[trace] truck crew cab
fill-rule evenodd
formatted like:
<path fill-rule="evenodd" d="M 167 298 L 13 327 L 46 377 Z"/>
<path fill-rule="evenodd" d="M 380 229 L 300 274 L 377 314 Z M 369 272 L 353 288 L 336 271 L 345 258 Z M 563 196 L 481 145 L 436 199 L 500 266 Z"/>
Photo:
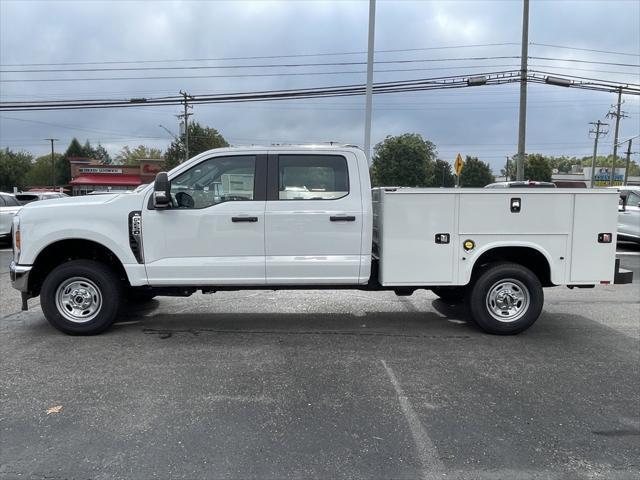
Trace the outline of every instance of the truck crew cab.
<path fill-rule="evenodd" d="M 581 287 L 631 281 L 631 272 L 620 272 L 615 262 L 616 222 L 618 193 L 610 190 L 540 189 L 461 189 L 371 188 L 368 162 L 363 152 L 354 146 L 308 146 L 229 148 L 206 151 L 166 173 L 159 173 L 154 184 L 133 193 L 65 198 L 26 205 L 13 221 L 14 257 L 10 272 L 14 287 L 21 291 L 25 310 L 29 298 L 40 295 L 43 314 L 53 326 L 68 334 L 94 334 L 106 330 L 131 301 L 148 299 L 158 295 L 182 295 L 244 289 L 332 289 L 393 290 L 399 295 L 410 295 L 417 289 L 429 289 L 447 301 L 466 301 L 472 318 L 483 331 L 498 334 L 517 334 L 535 323 L 543 308 L 543 287 L 562 285 Z"/>

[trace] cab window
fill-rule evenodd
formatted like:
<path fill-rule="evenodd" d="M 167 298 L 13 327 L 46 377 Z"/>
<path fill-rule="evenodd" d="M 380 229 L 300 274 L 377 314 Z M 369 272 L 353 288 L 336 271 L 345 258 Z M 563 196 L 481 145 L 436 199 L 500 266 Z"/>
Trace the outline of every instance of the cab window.
<path fill-rule="evenodd" d="M 347 162 L 344 157 L 336 155 L 280 155 L 278 162 L 278 179 L 279 188 L 278 199 L 283 200 L 331 200 L 345 197 L 349 192 L 349 184 Z"/>
<path fill-rule="evenodd" d="M 202 162 L 171 180 L 171 187 L 172 207 L 177 208 L 199 209 L 230 201 L 249 201 L 254 199 L 256 156 L 233 156 L 231 157 L 215 157 Z"/>

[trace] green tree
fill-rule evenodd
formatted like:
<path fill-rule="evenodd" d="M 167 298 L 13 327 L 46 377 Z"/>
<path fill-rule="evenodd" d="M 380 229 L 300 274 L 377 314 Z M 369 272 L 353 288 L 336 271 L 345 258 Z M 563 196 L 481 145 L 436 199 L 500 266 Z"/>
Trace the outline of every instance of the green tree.
<path fill-rule="evenodd" d="M 572 166 L 581 163 L 574 157 L 570 157 L 564 156 L 556 157 L 550 156 L 552 157 L 546 157 L 552 169 L 556 169 L 560 173 L 567 173 L 571 171 Z"/>
<path fill-rule="evenodd" d="M 0 150 L 0 190 L 5 191 L 12 191 L 14 186 L 22 190 L 26 185 L 25 179 L 31 167 L 31 163 L 33 158 L 28 152 L 15 152 L 7 148 Z"/>
<path fill-rule="evenodd" d="M 103 164 L 111 164 L 112 160 L 109 154 L 105 148 L 99 143 L 98 142 L 98 146 L 93 149 L 93 158 L 97 159 L 98 160 Z"/>
<path fill-rule="evenodd" d="M 418 134 L 407 133 L 399 136 L 389 136 L 375 146 L 372 168 L 374 185 L 421 187 L 435 185 L 435 162 L 436 152 L 435 145 Z"/>
<path fill-rule="evenodd" d="M 85 150 L 78 140 L 74 137 L 71 141 L 64 155 L 67 159 L 70 157 L 85 157 Z"/>
<path fill-rule="evenodd" d="M 230 146 L 224 138 L 216 129 L 202 126 L 197 122 L 193 122 L 188 125 L 189 143 L 189 156 L 192 157 L 210 149 L 225 147 Z M 171 169 L 184 161 L 185 157 L 185 135 L 183 134 L 171 143 L 165 154 L 165 168 Z"/>
<path fill-rule="evenodd" d="M 77 157 L 81 158 L 86 157 L 86 150 L 75 137 L 71 141 L 64 154 L 63 153 L 63 158 L 60 162 L 56 162 L 56 180 L 58 185 L 67 185 L 71 179 L 69 159 L 72 158 Z"/>
<path fill-rule="evenodd" d="M 123 147 L 122 149 L 115 158 L 116 163 L 127 165 L 139 165 L 140 160 L 145 159 L 159 159 L 163 158 L 161 150 L 143 145 L 139 145 L 132 149 L 128 146 Z"/>
<path fill-rule="evenodd" d="M 95 158 L 95 151 L 88 140 L 86 140 L 85 143 L 82 148 L 83 155 L 81 156 L 85 157 L 90 158 Z"/>
<path fill-rule="evenodd" d="M 610 167 L 612 163 L 613 155 L 609 154 L 611 155 L 605 156 L 597 156 L 596 161 L 596 169 L 603 167 Z M 636 176 L 640 175 L 640 168 L 635 160 L 631 160 L 629 167 L 629 176 Z M 581 160 L 575 162 L 581 164 L 585 168 L 590 168 L 592 163 L 592 156 L 581 157 Z M 616 163 L 616 168 L 626 167 L 626 155 L 618 156 Z"/>
<path fill-rule="evenodd" d="M 550 182 L 552 178 L 552 168 L 548 159 L 540 154 L 531 154 L 526 158 L 524 168 L 524 176 L 526 180 Z"/>
<path fill-rule="evenodd" d="M 52 164 L 51 155 L 47 154 L 40 157 L 36 158 L 30 170 L 26 175 L 25 182 L 28 187 L 45 186 L 51 185 L 52 181 L 52 170 L 54 166 Z M 54 154 L 54 164 L 56 166 L 64 161 L 63 155 L 58 153 Z M 56 181 L 57 185 L 61 185 L 58 182 L 57 172 L 58 168 L 56 168 Z"/>
<path fill-rule="evenodd" d="M 495 181 L 489 164 L 481 161 L 476 157 L 467 156 L 460 174 L 460 187 L 482 187 Z"/>
<path fill-rule="evenodd" d="M 524 162 L 524 180 L 543 181 L 551 182 L 553 168 L 558 168 L 559 171 L 569 171 L 571 168 L 571 160 L 565 157 L 559 157 L 557 158 L 544 156 L 540 154 L 528 154 Z M 516 162 L 515 155 L 509 163 L 508 171 L 505 169 L 501 169 L 501 174 L 509 178 L 510 182 L 516 180 Z"/>
<path fill-rule="evenodd" d="M 453 187 L 455 184 L 455 177 L 453 173 L 452 168 L 450 163 L 444 160 L 438 159 L 435 163 L 434 171 L 433 180 L 431 187 Z"/>

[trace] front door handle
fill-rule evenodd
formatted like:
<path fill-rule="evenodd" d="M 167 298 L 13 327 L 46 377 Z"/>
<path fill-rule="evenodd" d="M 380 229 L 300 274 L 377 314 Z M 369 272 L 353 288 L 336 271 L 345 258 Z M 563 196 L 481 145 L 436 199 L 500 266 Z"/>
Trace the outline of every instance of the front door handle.
<path fill-rule="evenodd" d="M 354 216 L 330 216 L 330 221 L 335 222 L 351 222 L 355 221 L 356 217 Z"/>
<path fill-rule="evenodd" d="M 236 223 L 239 222 L 256 222 L 258 221 L 258 217 L 246 216 L 239 216 L 237 217 L 231 217 L 232 222 Z"/>

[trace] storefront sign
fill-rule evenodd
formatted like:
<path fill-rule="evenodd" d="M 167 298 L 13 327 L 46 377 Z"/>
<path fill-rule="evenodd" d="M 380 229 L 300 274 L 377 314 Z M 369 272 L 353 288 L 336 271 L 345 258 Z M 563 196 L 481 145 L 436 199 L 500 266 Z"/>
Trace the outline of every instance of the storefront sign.
<path fill-rule="evenodd" d="M 96 173 L 117 174 L 122 174 L 123 171 L 122 168 L 102 168 L 90 167 L 86 167 L 84 168 L 79 168 L 79 172 L 82 173 Z"/>

